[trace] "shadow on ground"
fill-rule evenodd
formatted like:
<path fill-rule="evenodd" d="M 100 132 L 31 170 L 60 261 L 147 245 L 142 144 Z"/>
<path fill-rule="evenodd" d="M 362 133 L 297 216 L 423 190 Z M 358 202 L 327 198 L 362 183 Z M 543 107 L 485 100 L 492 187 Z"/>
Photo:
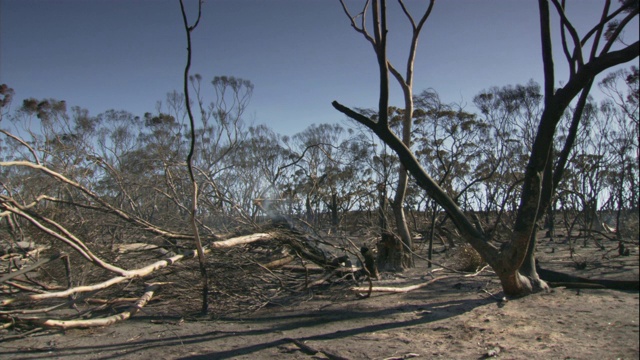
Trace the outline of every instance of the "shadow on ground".
<path fill-rule="evenodd" d="M 265 310 L 250 317 L 227 318 L 220 320 L 191 322 L 178 328 L 174 319 L 151 317 L 138 317 L 127 322 L 84 336 L 86 342 L 78 339 L 72 344 L 63 344 L 65 336 L 52 334 L 32 337 L 33 346 L 11 349 L 7 346 L 1 346 L 0 356 L 10 358 L 87 358 L 98 359 L 159 357 L 152 354 L 159 354 L 161 358 L 200 359 L 227 359 L 257 354 L 268 349 L 274 349 L 290 343 L 292 337 L 301 342 L 316 340 L 343 340 L 354 336 L 388 330 L 413 327 L 461 315 L 477 307 L 496 302 L 490 299 L 466 299 L 442 301 L 420 305 L 408 303 L 398 295 L 380 295 L 372 298 L 353 302 L 326 304 L 324 308 L 314 311 L 306 307 L 300 310 L 282 311 Z M 367 308 L 369 299 L 375 301 L 376 306 L 397 303 L 399 305 L 380 308 Z M 157 331 L 148 331 L 150 327 L 158 327 L 160 322 L 167 326 Z"/>

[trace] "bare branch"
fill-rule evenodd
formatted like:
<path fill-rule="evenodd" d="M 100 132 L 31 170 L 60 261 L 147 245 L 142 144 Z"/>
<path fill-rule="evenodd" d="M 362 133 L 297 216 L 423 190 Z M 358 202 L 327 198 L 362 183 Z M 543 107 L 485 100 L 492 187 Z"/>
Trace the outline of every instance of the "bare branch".
<path fill-rule="evenodd" d="M 111 205 L 95 193 L 78 183 L 51 169 L 45 166 L 36 164 L 26 161 L 10 161 L 6 162 L 0 162 L 0 166 L 14 166 L 27 167 L 41 171 L 54 178 L 79 190 L 102 207 L 102 211 L 108 212 L 113 214 L 128 222 L 135 224 L 146 231 L 172 239 L 193 239 L 193 237 L 189 235 L 176 233 L 164 230 L 138 217 L 133 216 Z"/>
<path fill-rule="evenodd" d="M 57 231 L 53 230 L 46 226 L 36 219 L 20 209 L 18 205 L 14 203 L 15 206 L 8 205 L 5 201 L 1 207 L 25 219 L 42 231 L 68 245 L 89 261 L 106 270 L 122 275 L 128 274 L 126 270 L 120 268 L 110 264 L 102 260 L 96 256 L 87 248 L 85 244 L 66 229 L 54 221 L 38 215 L 35 215 L 43 221 L 57 229 Z"/>
<path fill-rule="evenodd" d="M 35 151 L 30 145 L 20 138 L 0 128 L 0 132 L 17 141 L 22 145 L 25 146 L 32 155 L 34 158 L 34 160 L 39 166 L 41 163 L 38 156 Z"/>
<path fill-rule="evenodd" d="M 542 53 L 544 73 L 544 84 L 545 106 L 549 106 L 548 105 L 554 92 L 554 69 L 551 36 L 548 0 L 539 0 L 540 16 L 540 24 L 542 48 Z"/>
<path fill-rule="evenodd" d="M 592 36 L 598 32 L 610 21 L 614 19 L 614 18 L 625 10 L 624 5 L 610 14 L 605 16 L 605 12 L 603 9 L 603 16 L 600 22 L 587 32 L 583 37 L 581 41 L 581 45 L 584 46 L 589 40 Z M 605 3 L 605 9 L 609 9 L 608 8 Z M 608 4 L 611 0 L 607 0 Z M 595 36 L 601 36 L 599 34 Z"/>
<path fill-rule="evenodd" d="M 357 292 L 361 293 L 366 291 L 373 292 L 396 293 L 407 293 L 419 289 L 423 288 L 436 282 L 445 279 L 453 277 L 451 276 L 442 276 L 437 278 L 436 278 L 420 284 L 402 287 L 353 287 L 349 289 L 350 291 Z"/>
<path fill-rule="evenodd" d="M 635 17 L 640 13 L 637 7 L 635 10 L 630 12 L 616 25 L 615 29 L 601 51 L 599 56 L 602 56 L 610 51 L 611 48 L 618 38 L 624 29 L 631 21 Z"/>
<path fill-rule="evenodd" d="M 341 5 L 346 16 L 350 19 L 351 25 L 355 31 L 362 34 L 368 42 L 372 44 L 375 49 L 376 45 L 376 41 L 371 36 L 368 32 L 366 28 L 366 13 L 369 6 L 371 0 L 367 0 L 363 8 L 362 12 L 354 16 L 352 16 L 345 3 L 344 0 L 340 0 Z M 356 18 L 361 17 L 361 24 L 358 26 L 356 22 Z"/>
<path fill-rule="evenodd" d="M 606 20 L 611 2 L 610 0 L 607 0 L 603 9 L 599 26 L 596 27 L 597 29 L 596 35 L 594 39 L 594 43 L 593 43 L 589 59 L 589 61 L 593 60 L 596 56 L 597 50 L 604 30 L 605 20 Z"/>
<path fill-rule="evenodd" d="M 571 58 L 572 61 L 577 61 L 578 65 L 578 70 L 584 63 L 581 44 L 577 32 L 567 17 L 564 11 L 564 0 L 562 5 L 556 0 L 552 0 L 553 5 L 555 6 L 561 20 L 561 25 L 563 41 L 563 47 L 566 45 L 564 39 L 564 29 L 568 30 L 571 37 L 573 41 L 574 47 L 573 55 Z"/>

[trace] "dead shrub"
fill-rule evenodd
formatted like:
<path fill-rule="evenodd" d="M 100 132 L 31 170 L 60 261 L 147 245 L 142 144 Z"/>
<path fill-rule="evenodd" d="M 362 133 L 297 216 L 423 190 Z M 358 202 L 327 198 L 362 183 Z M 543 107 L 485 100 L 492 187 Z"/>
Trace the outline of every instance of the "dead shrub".
<path fill-rule="evenodd" d="M 470 272 L 474 272 L 487 264 L 482 257 L 470 244 L 464 244 L 455 248 L 451 249 L 451 255 L 450 261 L 453 268 L 459 271 Z"/>

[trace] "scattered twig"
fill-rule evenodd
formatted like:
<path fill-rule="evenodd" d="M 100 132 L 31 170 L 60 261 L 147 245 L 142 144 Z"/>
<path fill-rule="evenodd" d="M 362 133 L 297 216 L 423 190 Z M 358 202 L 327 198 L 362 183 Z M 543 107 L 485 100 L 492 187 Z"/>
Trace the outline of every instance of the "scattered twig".
<path fill-rule="evenodd" d="M 369 290 L 371 292 L 376 292 L 399 293 L 405 293 L 425 287 L 439 280 L 440 280 L 452 277 L 453 276 L 441 276 L 443 277 L 436 278 L 420 284 L 403 287 L 399 288 L 395 287 L 370 287 L 369 289 L 362 287 L 354 287 L 350 288 L 350 291 L 361 292 Z"/>
<path fill-rule="evenodd" d="M 505 297 L 499 297 L 493 294 L 487 290 L 486 289 L 482 289 L 481 291 L 486 293 L 487 294 L 491 297 L 499 302 L 503 303 L 508 301 L 509 300 Z"/>
<path fill-rule="evenodd" d="M 466 277 L 475 277 L 479 275 L 485 270 L 490 267 L 489 265 L 485 265 L 485 266 L 478 270 L 476 273 L 464 275 Z"/>
<path fill-rule="evenodd" d="M 320 353 L 324 355 L 331 360 L 347 360 L 349 359 L 344 357 L 337 355 L 325 350 L 318 350 L 310 346 L 299 340 L 292 338 L 286 338 L 283 340 L 291 342 L 300 348 L 301 351 L 308 355 L 316 355 Z"/>
<path fill-rule="evenodd" d="M 316 355 L 319 351 L 315 349 L 296 339 L 290 338 L 286 338 L 285 340 L 293 343 L 301 349 L 301 351 L 308 355 Z"/>
<path fill-rule="evenodd" d="M 3 337 L 0 338 L 0 342 L 12 340 L 14 340 L 26 337 L 38 332 L 45 330 L 45 329 L 41 327 L 37 327 L 26 332 L 20 334 L 7 336 Z"/>
<path fill-rule="evenodd" d="M 420 355 L 416 353 L 408 353 L 401 356 L 396 356 L 384 358 L 383 360 L 401 360 L 408 359 L 416 357 L 419 357 Z"/>

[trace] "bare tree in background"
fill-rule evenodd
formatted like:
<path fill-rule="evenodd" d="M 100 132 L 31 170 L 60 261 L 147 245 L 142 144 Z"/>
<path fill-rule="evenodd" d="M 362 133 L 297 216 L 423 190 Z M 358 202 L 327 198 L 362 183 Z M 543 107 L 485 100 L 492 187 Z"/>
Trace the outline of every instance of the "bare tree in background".
<path fill-rule="evenodd" d="M 388 75 L 382 76 L 382 72 L 391 72 L 402 89 L 404 98 L 404 108 L 402 124 L 402 142 L 407 148 L 411 148 L 411 137 L 414 106 L 413 99 L 413 83 L 414 65 L 418 43 L 420 33 L 433 8 L 435 0 L 430 0 L 427 8 L 417 24 L 402 0 L 397 1 L 412 27 L 412 36 L 404 75 L 391 64 L 386 55 L 386 28 L 386 11 L 382 2 L 383 9 L 380 13 L 378 1 L 373 2 L 374 37 L 372 37 L 366 27 L 367 12 L 371 2 L 367 0 L 360 14 L 354 15 L 348 10 L 344 0 L 340 0 L 344 11 L 351 21 L 351 25 L 357 32 L 362 34 L 373 47 L 380 66 L 381 78 L 388 78 Z M 401 244 L 392 244 L 397 240 L 383 233 L 383 240 L 390 241 L 389 249 L 394 251 L 388 251 L 388 258 L 382 262 L 393 264 L 396 270 L 413 267 L 414 263 L 411 251 L 413 247 L 411 234 L 408 227 L 404 208 L 408 182 L 408 174 L 406 166 L 400 165 L 398 174 L 399 178 L 397 183 L 395 195 L 392 204 L 396 225 Z M 386 122 L 388 102 L 381 97 L 378 111 L 380 118 L 384 117 Z M 380 85 L 388 87 L 388 80 L 384 80 L 385 84 Z M 356 23 L 360 16 L 360 24 Z"/>

